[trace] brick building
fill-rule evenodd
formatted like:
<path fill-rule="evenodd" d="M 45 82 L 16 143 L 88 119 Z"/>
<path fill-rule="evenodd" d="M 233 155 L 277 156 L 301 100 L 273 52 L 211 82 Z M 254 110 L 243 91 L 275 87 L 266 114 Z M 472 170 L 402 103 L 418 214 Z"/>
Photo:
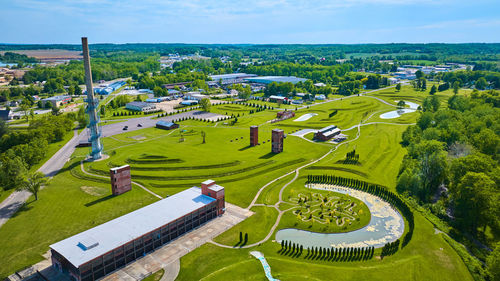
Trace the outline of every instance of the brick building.
<path fill-rule="evenodd" d="M 256 146 L 258 143 L 258 126 L 251 126 L 250 129 L 250 146 Z"/>
<path fill-rule="evenodd" d="M 50 245 L 52 265 L 58 270 L 70 276 L 73 280 L 82 281 L 91 281 L 100 279 L 110 273 L 140 258 L 189 231 L 225 213 L 224 188 L 218 185 L 213 181 L 204 181 L 201 188 L 193 187 L 178 193 L 137 210 L 80 233 L 54 244 Z"/>
<path fill-rule="evenodd" d="M 315 139 L 321 141 L 326 141 L 331 139 L 335 136 L 341 133 L 341 130 L 334 125 L 330 125 L 322 129 L 315 133 L 314 138 Z"/>
<path fill-rule="evenodd" d="M 124 165 L 124 166 L 113 168 L 110 169 L 110 175 L 112 190 L 112 194 L 115 195 L 119 195 L 131 190 L 131 179 L 130 166 L 128 165 Z"/>
<path fill-rule="evenodd" d="M 283 147 L 284 131 L 280 129 L 273 129 L 272 132 L 272 152 L 274 153 L 278 153 L 283 152 Z"/>

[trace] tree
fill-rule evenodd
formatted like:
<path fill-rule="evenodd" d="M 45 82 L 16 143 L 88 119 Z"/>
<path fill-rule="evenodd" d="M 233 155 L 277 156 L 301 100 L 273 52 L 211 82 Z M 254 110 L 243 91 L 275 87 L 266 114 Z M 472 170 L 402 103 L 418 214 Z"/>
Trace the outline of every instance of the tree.
<path fill-rule="evenodd" d="M 203 139 L 203 142 L 202 142 L 204 145 L 206 137 L 206 132 L 205 131 L 201 131 L 201 135 Z"/>
<path fill-rule="evenodd" d="M 437 87 L 434 85 L 433 85 L 430 90 L 429 94 L 432 95 L 434 95 L 437 91 Z"/>
<path fill-rule="evenodd" d="M 57 116 L 60 114 L 60 108 L 56 106 L 54 107 L 52 107 L 52 115 Z"/>
<path fill-rule="evenodd" d="M 22 110 L 26 119 L 26 121 L 28 121 L 29 115 L 30 106 L 28 104 L 24 103 L 23 102 L 20 106 L 21 112 Z"/>
<path fill-rule="evenodd" d="M 416 78 L 420 80 L 422 77 L 423 79 L 425 75 L 421 70 L 417 70 L 419 71 L 416 71 L 415 76 L 416 74 Z"/>
<path fill-rule="evenodd" d="M 4 135 L 8 133 L 9 131 L 8 125 L 5 121 L 0 119 L 0 138 Z"/>
<path fill-rule="evenodd" d="M 203 110 L 204 111 L 209 112 L 210 110 L 211 104 L 209 99 L 207 98 L 203 98 L 202 100 L 201 98 L 200 105 Z"/>
<path fill-rule="evenodd" d="M 19 187 L 22 183 L 27 170 L 26 164 L 21 157 L 17 156 L 14 151 L 9 149 L 8 151 L 0 155 L 0 184 L 5 190 Z"/>
<path fill-rule="evenodd" d="M 460 88 L 460 82 L 458 81 L 456 81 L 454 82 L 452 88 L 453 86 L 453 91 L 455 95 L 459 93 L 458 92 Z"/>
<path fill-rule="evenodd" d="M 399 102 L 398 100 L 397 106 L 400 108 L 404 108 L 405 106 L 405 101 L 401 100 Z"/>
<path fill-rule="evenodd" d="M 491 214 L 490 210 L 493 204 L 498 204 L 498 202 L 491 201 L 499 198 L 495 195 L 495 183 L 487 175 L 483 173 L 467 172 L 461 179 L 459 184 L 451 191 L 455 204 L 455 216 L 459 224 L 465 229 L 473 233 L 477 233 L 477 228 L 482 226 L 484 227 L 494 218 L 494 214 Z"/>
<path fill-rule="evenodd" d="M 395 88 L 396 88 L 397 91 L 400 91 L 401 89 L 401 83 L 398 83 Z"/>
<path fill-rule="evenodd" d="M 498 243 L 497 243 L 495 248 L 490 254 L 487 259 L 487 264 L 489 273 L 492 281 L 500 281 L 500 242 Z"/>
<path fill-rule="evenodd" d="M 31 174 L 22 184 L 19 189 L 19 190 L 23 190 L 27 191 L 31 193 L 35 196 L 35 202 L 38 198 L 38 193 L 40 189 L 43 185 L 47 183 L 47 179 L 43 173 L 39 172 L 34 172 L 36 173 Z"/>
<path fill-rule="evenodd" d="M 479 90 L 484 90 L 488 85 L 488 83 L 484 77 L 480 77 L 475 83 L 475 88 Z"/>

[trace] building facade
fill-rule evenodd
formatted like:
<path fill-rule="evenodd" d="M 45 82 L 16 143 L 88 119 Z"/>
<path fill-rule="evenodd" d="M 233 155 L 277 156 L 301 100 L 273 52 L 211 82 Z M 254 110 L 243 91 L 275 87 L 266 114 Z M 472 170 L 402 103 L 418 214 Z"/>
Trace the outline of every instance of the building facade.
<path fill-rule="evenodd" d="M 135 211 L 78 234 L 61 241 L 50 246 L 52 264 L 58 270 L 70 276 L 73 280 L 82 281 L 90 281 L 97 280 L 137 259 L 142 257 L 167 243 L 217 217 L 225 212 L 224 188 L 209 180 L 202 183 L 202 188 L 193 187 L 161 200 Z"/>
<path fill-rule="evenodd" d="M 124 165 L 124 166 L 113 168 L 110 169 L 110 177 L 111 181 L 112 193 L 114 195 L 119 195 L 131 190 L 131 179 L 130 166 L 128 165 Z"/>
<path fill-rule="evenodd" d="M 161 120 L 156 123 L 156 128 L 168 130 L 179 128 L 179 125 L 175 123 L 167 121 Z"/>
<path fill-rule="evenodd" d="M 251 126 L 250 129 L 250 146 L 253 146 L 251 147 L 258 145 L 258 126 Z"/>
<path fill-rule="evenodd" d="M 322 129 L 315 133 L 314 138 L 315 139 L 321 141 L 327 141 L 331 139 L 337 135 L 341 133 L 341 130 L 334 125 L 330 125 Z"/>
<path fill-rule="evenodd" d="M 135 102 L 130 102 L 126 104 L 126 109 L 133 110 L 131 111 L 149 112 L 154 111 L 156 110 L 156 106 L 154 104 L 145 102 L 141 102 L 133 101 Z"/>
<path fill-rule="evenodd" d="M 279 153 L 283 152 L 283 147 L 284 131 L 280 129 L 273 129 L 272 132 L 272 152 L 275 153 Z"/>

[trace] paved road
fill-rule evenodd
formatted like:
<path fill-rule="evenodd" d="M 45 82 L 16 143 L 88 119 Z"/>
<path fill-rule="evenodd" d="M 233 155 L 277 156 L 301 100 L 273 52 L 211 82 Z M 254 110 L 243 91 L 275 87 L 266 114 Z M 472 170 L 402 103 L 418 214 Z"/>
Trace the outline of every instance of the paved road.
<path fill-rule="evenodd" d="M 133 131 L 145 128 L 154 127 L 159 120 L 171 121 L 186 117 L 203 118 L 215 116 L 215 114 L 198 111 L 190 111 L 157 119 L 151 119 L 155 116 L 142 117 L 123 120 L 123 122 L 115 123 L 102 126 L 102 131 L 103 137 L 108 137 L 122 133 L 127 131 L 123 130 L 124 126 L 128 126 L 128 131 Z M 53 177 L 62 169 L 73 153 L 77 144 L 81 141 L 88 139 L 87 128 L 78 135 L 76 129 L 74 132 L 74 137 L 69 141 L 46 162 L 38 171 L 42 172 L 48 177 Z M 26 202 L 31 195 L 29 192 L 23 191 L 14 192 L 0 204 L 0 227 Z M 142 125 L 142 127 L 137 127 L 138 123 Z"/>

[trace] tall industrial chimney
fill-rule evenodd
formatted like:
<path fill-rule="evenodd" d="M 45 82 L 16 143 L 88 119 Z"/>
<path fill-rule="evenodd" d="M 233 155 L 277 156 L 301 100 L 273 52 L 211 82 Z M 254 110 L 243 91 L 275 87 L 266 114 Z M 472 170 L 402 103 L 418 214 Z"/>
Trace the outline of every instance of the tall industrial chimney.
<path fill-rule="evenodd" d="M 85 71 L 85 75 L 87 98 L 87 106 L 86 111 L 89 118 L 89 122 L 88 126 L 89 130 L 89 136 L 88 140 L 91 144 L 91 149 L 90 156 L 92 160 L 97 160 L 102 157 L 102 153 L 103 147 L 100 139 L 101 135 L 101 128 L 99 127 L 99 123 L 100 119 L 98 113 L 97 115 L 97 110 L 99 103 L 98 99 L 94 97 L 94 93 L 92 83 L 92 78 L 88 45 L 87 37 L 82 37 L 82 44 L 84 64 Z"/>

